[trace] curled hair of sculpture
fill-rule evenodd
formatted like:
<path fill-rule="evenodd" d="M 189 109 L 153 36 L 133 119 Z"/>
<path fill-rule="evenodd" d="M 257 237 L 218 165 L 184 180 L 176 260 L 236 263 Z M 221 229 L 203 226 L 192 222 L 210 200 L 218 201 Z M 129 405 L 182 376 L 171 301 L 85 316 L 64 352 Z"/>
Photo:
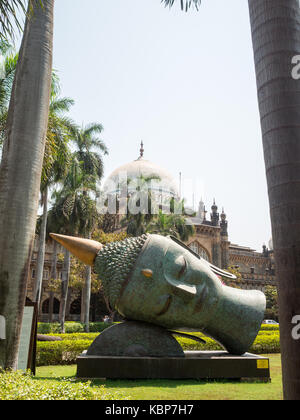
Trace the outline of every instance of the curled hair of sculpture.
<path fill-rule="evenodd" d="M 114 308 L 120 296 L 124 284 L 128 278 L 145 243 L 148 238 L 148 234 L 146 234 L 136 238 L 128 238 L 122 241 L 110 243 L 101 249 L 98 254 L 95 263 L 95 268 L 102 282 L 103 290 L 105 296 L 108 300 L 111 307 Z"/>

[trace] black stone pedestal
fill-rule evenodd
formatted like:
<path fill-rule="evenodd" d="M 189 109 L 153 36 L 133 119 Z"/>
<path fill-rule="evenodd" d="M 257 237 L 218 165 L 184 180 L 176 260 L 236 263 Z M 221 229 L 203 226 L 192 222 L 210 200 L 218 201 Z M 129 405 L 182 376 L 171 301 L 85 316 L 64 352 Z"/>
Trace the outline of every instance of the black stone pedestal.
<path fill-rule="evenodd" d="M 222 351 L 186 351 L 184 357 L 122 357 L 100 356 L 87 356 L 85 351 L 77 360 L 77 378 L 94 379 L 104 378 L 111 379 L 236 379 L 266 381 L 270 381 L 269 359 L 258 356 L 248 353 L 242 356 L 234 356 Z"/>

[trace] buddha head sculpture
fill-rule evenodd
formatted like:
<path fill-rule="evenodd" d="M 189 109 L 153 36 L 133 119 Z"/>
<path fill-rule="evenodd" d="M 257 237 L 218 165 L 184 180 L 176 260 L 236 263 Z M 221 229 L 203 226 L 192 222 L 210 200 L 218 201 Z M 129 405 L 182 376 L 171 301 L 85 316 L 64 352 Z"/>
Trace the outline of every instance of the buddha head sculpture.
<path fill-rule="evenodd" d="M 93 265 L 103 283 L 103 290 L 111 306 L 127 319 L 154 324 L 168 329 L 200 331 L 216 340 L 231 354 L 243 354 L 248 351 L 255 340 L 265 313 L 266 301 L 263 292 L 236 289 L 224 285 L 218 276 L 235 277 L 230 274 L 208 263 L 175 238 L 149 234 L 136 238 L 131 238 L 105 246 L 93 241 L 52 234 L 51 236 L 87 264 Z"/>

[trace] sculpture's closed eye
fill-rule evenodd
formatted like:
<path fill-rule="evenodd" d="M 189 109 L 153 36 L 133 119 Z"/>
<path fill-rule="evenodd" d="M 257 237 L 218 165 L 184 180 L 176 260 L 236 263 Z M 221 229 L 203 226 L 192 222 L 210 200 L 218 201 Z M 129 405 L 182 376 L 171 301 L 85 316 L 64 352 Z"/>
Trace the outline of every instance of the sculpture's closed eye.
<path fill-rule="evenodd" d="M 184 274 L 186 271 L 187 267 L 187 263 L 185 258 L 183 257 L 179 257 L 181 261 L 182 266 L 178 274 L 178 278 L 179 278 L 184 275 Z"/>
<path fill-rule="evenodd" d="M 188 299 L 193 298 L 197 294 L 197 290 L 195 285 L 193 285 L 186 283 L 183 277 L 187 270 L 187 262 L 184 256 L 181 255 L 175 259 L 171 259 L 167 260 L 164 269 L 164 274 L 165 278 L 169 285 L 176 289 L 176 290 L 184 299 Z"/>

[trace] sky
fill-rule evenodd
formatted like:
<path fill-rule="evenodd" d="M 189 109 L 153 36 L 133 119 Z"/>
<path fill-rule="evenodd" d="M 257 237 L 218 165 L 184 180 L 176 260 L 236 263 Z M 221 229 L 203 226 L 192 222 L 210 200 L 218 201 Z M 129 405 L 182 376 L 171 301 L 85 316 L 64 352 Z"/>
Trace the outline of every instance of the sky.
<path fill-rule="evenodd" d="M 165 168 L 177 180 L 181 171 L 183 182 L 183 194 L 189 204 L 197 206 L 202 197 L 209 212 L 214 198 L 221 211 L 223 206 L 229 222 L 229 238 L 231 242 L 261 250 L 263 243 L 268 244 L 271 234 L 268 199 L 262 145 L 249 17 L 247 0 L 203 0 L 199 11 L 182 12 L 179 7 L 179 0 L 171 11 L 155 0 L 56 0 L 55 13 L 54 65 L 61 79 L 62 95 L 75 99 L 75 105 L 69 114 L 79 125 L 99 121 L 104 127 L 102 138 L 109 149 L 109 155 L 104 158 L 106 178 L 117 167 L 138 158 L 141 139 L 144 143 L 145 158 Z"/>

